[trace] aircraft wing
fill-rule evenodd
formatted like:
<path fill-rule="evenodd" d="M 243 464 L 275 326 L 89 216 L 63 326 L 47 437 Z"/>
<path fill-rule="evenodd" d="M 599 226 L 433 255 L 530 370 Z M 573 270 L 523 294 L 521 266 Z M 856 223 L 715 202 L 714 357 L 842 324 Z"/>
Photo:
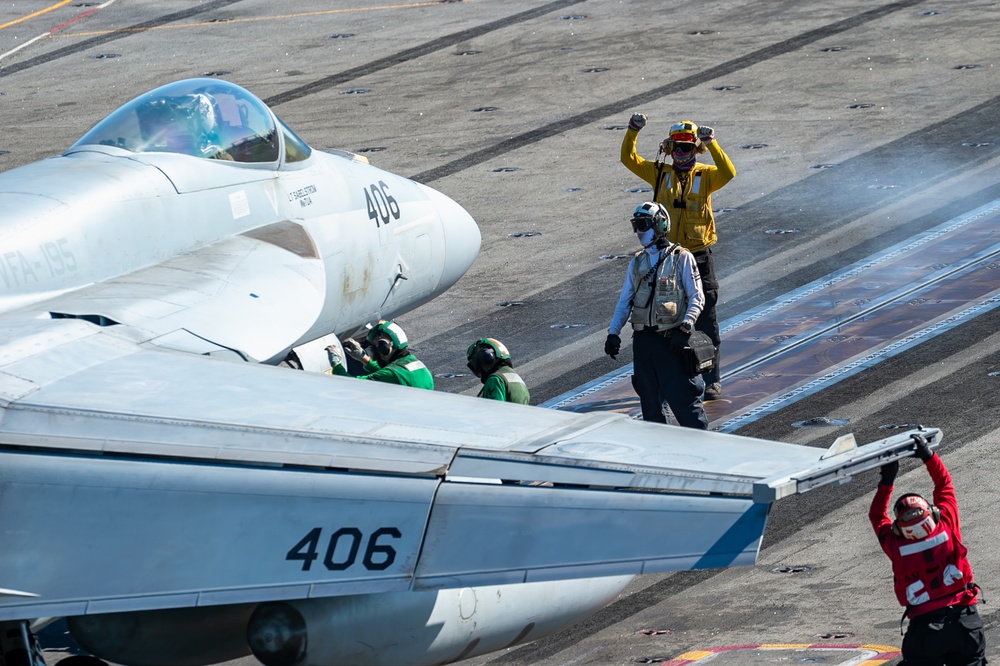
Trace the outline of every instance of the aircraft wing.
<path fill-rule="evenodd" d="M 137 271 L 81 288 L 34 306 L 59 316 L 83 318 L 107 326 L 122 325 L 137 343 L 189 353 L 239 356 L 243 360 L 267 360 L 291 347 L 315 324 L 325 298 L 325 270 L 307 233 L 291 220 L 218 241 Z"/>
<path fill-rule="evenodd" d="M 577 414 L 143 348 L 105 328 L 76 319 L 24 320 L 9 316 L 0 320 L 0 578 L 0 620 L 306 598 L 371 592 L 455 587 L 750 564 L 755 561 L 771 500 L 855 474 L 912 453 L 913 441 L 905 434 L 860 447 L 844 439 L 828 450 L 638 422 L 613 414 Z"/>

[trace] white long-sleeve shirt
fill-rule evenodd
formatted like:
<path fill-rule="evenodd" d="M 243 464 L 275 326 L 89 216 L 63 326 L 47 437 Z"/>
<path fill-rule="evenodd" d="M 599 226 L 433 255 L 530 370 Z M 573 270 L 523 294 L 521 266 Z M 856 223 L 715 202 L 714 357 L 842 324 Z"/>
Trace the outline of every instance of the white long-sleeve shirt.
<path fill-rule="evenodd" d="M 684 289 L 688 297 L 688 306 L 681 324 L 688 324 L 692 329 L 704 305 L 705 300 L 696 262 L 692 254 L 686 250 L 682 250 L 678 258 L 678 269 Z M 632 308 L 632 299 L 636 290 L 633 278 L 633 267 L 637 257 L 633 257 L 628 267 L 624 284 L 610 325 L 608 330 L 609 334 L 619 335 L 621 331 L 631 314 Z M 650 264 L 655 266 L 663 253 L 670 248 L 660 249 L 654 245 L 644 250 L 649 254 Z"/>

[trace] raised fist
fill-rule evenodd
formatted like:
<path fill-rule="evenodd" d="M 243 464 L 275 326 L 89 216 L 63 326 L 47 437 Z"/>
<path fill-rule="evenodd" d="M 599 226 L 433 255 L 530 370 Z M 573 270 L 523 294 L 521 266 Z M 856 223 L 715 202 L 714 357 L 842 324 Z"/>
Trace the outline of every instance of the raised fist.
<path fill-rule="evenodd" d="M 647 121 L 647 115 L 640 113 L 634 113 L 631 117 L 629 123 L 629 129 L 637 131 L 641 130 L 645 125 Z"/>
<path fill-rule="evenodd" d="M 712 143 L 715 139 L 714 129 L 710 127 L 706 126 L 700 126 L 697 131 L 697 137 L 701 140 L 703 144 L 707 144 Z"/>

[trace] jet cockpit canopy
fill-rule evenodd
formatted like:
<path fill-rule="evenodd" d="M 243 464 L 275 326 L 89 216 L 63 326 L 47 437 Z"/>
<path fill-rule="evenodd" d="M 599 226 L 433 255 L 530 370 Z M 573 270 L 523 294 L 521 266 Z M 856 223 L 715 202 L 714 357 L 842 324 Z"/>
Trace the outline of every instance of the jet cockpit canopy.
<path fill-rule="evenodd" d="M 70 150 L 87 145 L 110 145 L 134 152 L 163 152 L 184 154 L 196 157 L 251 163 L 278 162 L 280 153 L 277 124 L 281 124 L 287 142 L 288 162 L 308 157 L 310 149 L 274 116 L 260 99 L 237 85 L 216 79 L 198 78 L 171 83 L 144 94 L 120 107 L 85 134 Z"/>

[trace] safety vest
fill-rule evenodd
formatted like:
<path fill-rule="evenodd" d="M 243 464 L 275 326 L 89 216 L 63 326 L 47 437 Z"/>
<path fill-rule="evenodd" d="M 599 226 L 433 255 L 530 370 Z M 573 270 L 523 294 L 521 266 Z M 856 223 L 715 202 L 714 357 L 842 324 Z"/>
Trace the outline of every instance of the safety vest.
<path fill-rule="evenodd" d="M 967 601 L 973 578 L 971 566 L 966 556 L 968 550 L 956 537 L 953 531 L 944 522 L 939 522 L 937 530 L 925 539 L 914 541 L 892 535 L 891 546 L 895 593 L 900 604 L 909 608 L 911 615 L 918 615 L 924 612 Z M 970 597 L 975 600 L 975 593 Z"/>
<path fill-rule="evenodd" d="M 504 391 L 505 401 L 525 405 L 529 404 L 530 398 L 530 394 L 524 381 L 513 368 L 506 366 L 501 366 L 487 380 L 487 382 L 494 377 L 502 384 Z M 495 395 L 484 396 L 487 387 L 485 383 L 483 389 L 479 392 L 479 397 L 495 398 Z"/>
<path fill-rule="evenodd" d="M 667 208 L 671 223 L 668 240 L 679 244 L 693 252 L 712 246 L 717 242 L 717 237 L 707 180 L 708 165 L 698 163 L 688 173 L 686 179 L 679 177 L 671 165 L 657 163 L 658 186 L 654 194 L 654 200 L 662 204 Z"/>
<path fill-rule="evenodd" d="M 682 322 L 688 306 L 688 298 L 679 271 L 679 258 L 684 250 L 677 244 L 660 251 L 657 265 L 651 265 L 651 255 L 644 250 L 638 252 L 632 265 L 632 279 L 635 289 L 632 300 L 632 307 L 630 321 L 635 331 L 650 328 L 657 331 L 665 331 L 677 326 Z"/>

